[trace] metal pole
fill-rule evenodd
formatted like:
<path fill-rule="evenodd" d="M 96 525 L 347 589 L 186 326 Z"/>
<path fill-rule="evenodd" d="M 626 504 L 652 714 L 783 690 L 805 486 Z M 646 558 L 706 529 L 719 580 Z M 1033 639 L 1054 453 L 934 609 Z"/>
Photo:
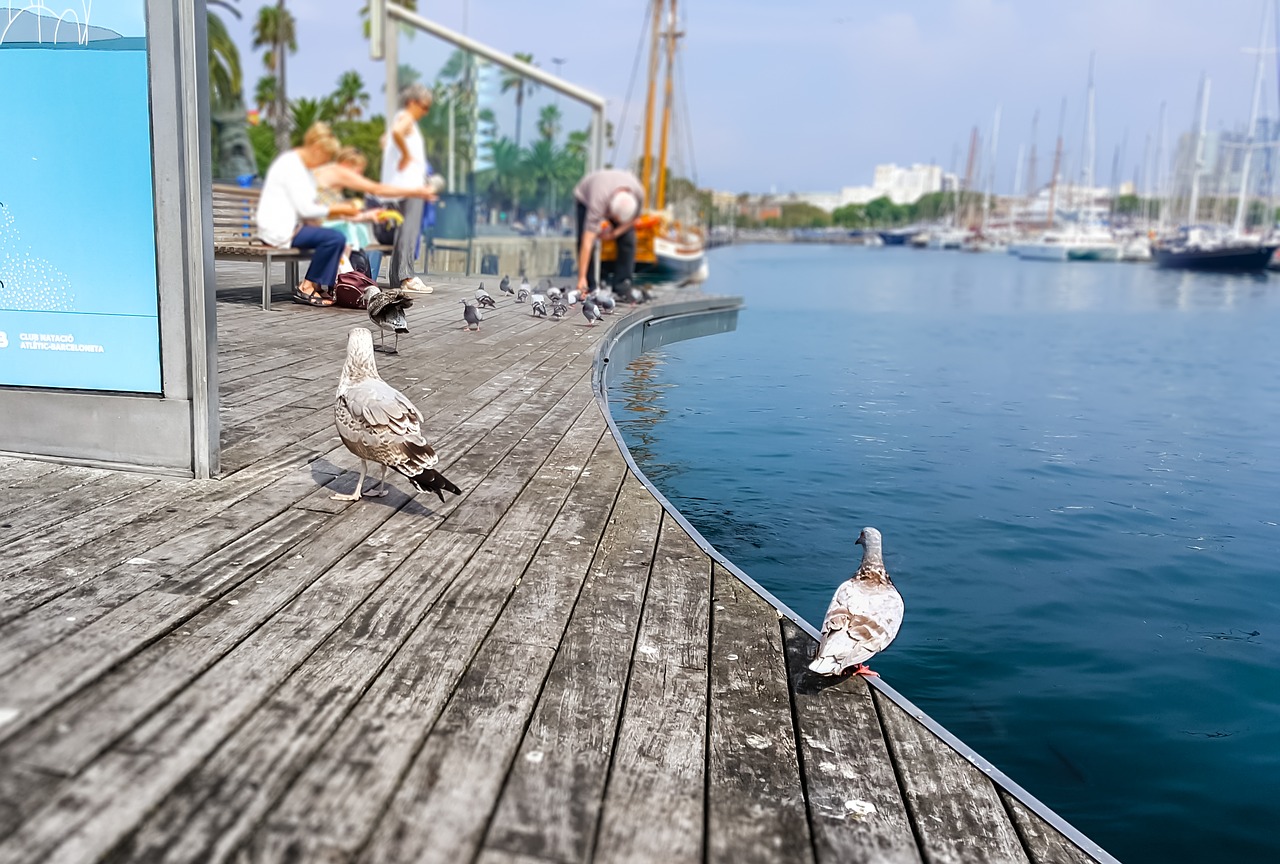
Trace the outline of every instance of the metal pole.
<path fill-rule="evenodd" d="M 523 62 L 463 34 L 422 17 L 391 2 L 387 8 L 389 18 L 397 19 L 405 24 L 433 35 L 463 50 L 490 61 L 573 99 L 591 106 L 603 109 L 605 102 L 603 97 L 568 82 L 535 66 Z"/>
<path fill-rule="evenodd" d="M 399 27 L 393 23 L 389 16 L 384 26 L 385 32 L 385 44 L 384 48 L 385 62 L 385 84 L 386 128 L 388 135 L 399 107 L 398 57 L 399 37 Z"/>

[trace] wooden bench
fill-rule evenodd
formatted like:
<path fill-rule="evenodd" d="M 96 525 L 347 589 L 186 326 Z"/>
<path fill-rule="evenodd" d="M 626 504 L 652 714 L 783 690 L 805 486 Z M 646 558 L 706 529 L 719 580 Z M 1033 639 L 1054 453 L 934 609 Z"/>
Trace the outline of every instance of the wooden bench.
<path fill-rule="evenodd" d="M 262 309 L 271 309 L 271 283 L 272 263 L 279 260 L 285 263 L 285 280 L 287 287 L 299 284 L 299 262 L 311 259 L 308 251 L 295 249 L 282 249 L 264 244 L 256 236 L 255 218 L 261 192 L 259 188 L 247 188 L 226 184 L 214 184 L 212 188 L 213 240 L 215 259 L 255 259 L 263 261 L 262 294 Z M 393 248 L 388 245 L 369 245 L 365 251 L 389 251 Z"/>

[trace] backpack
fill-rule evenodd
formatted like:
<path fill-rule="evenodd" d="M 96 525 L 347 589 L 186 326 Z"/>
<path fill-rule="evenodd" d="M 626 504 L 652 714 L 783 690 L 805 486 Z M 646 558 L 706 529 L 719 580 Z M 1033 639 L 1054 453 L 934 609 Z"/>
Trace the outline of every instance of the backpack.
<path fill-rule="evenodd" d="M 338 275 L 334 289 L 335 305 L 343 308 L 366 309 L 366 303 L 363 295 L 367 288 L 376 284 L 370 277 L 358 270 L 353 270 Z"/>

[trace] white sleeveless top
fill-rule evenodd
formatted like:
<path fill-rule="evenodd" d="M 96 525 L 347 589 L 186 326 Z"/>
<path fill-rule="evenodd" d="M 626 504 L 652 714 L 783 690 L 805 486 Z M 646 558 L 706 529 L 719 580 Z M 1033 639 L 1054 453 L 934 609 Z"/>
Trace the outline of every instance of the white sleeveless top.
<path fill-rule="evenodd" d="M 414 122 L 405 140 L 410 156 L 410 162 L 403 171 L 398 168 L 401 154 L 391 134 L 387 134 L 387 140 L 383 155 L 381 178 L 383 184 L 407 187 L 417 187 L 424 184 L 427 173 L 427 162 L 425 152 L 425 145 L 418 123 Z"/>

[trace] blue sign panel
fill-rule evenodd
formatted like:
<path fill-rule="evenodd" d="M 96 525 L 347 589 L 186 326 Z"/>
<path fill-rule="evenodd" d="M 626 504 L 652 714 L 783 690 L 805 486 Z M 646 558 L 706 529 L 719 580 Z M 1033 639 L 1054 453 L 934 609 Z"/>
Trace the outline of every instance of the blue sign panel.
<path fill-rule="evenodd" d="M 39 2 L 0 8 L 0 215 L 0 385 L 155 393 L 161 393 L 160 355 L 148 71 L 143 0 L 73 0 L 60 13 Z"/>

